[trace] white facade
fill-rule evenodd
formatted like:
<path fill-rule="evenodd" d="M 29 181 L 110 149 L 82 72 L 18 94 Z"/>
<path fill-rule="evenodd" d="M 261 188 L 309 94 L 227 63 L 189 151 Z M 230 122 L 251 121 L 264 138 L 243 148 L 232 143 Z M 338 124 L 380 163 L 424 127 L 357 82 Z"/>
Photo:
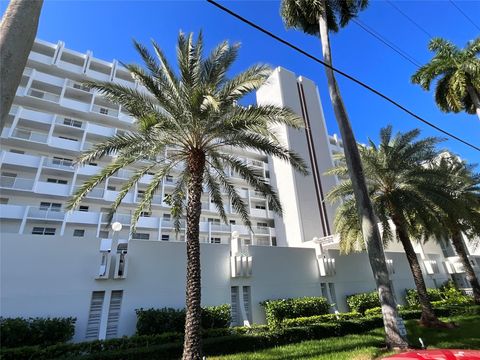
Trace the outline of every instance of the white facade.
<path fill-rule="evenodd" d="M 75 341 L 134 334 L 135 328 L 135 309 L 153 307 L 184 307 L 185 267 L 185 237 L 183 232 L 175 236 L 169 208 L 162 200 L 174 187 L 175 173 L 165 180 L 160 193 L 155 196 L 151 212 L 140 218 L 134 238 L 129 240 L 130 214 L 151 177 L 146 175 L 135 190 L 128 194 L 114 220 L 123 224 L 123 230 L 115 235 L 106 226 L 106 212 L 122 184 L 131 174 L 130 170 L 122 171 L 91 192 L 77 211 L 64 212 L 65 203 L 79 185 L 107 164 L 108 159 L 79 168 L 72 166 L 74 159 L 84 150 L 114 134 L 131 128 L 133 119 L 98 94 L 83 87 L 80 82 L 87 80 L 106 80 L 137 87 L 127 72 L 115 60 L 111 63 L 94 58 L 91 52 L 84 54 L 66 49 L 63 43 L 53 44 L 36 40 L 6 125 L 1 135 L 0 217 L 1 221 L 1 316 L 77 316 Z M 235 153 L 264 174 L 278 190 L 284 209 L 283 219 L 273 215 L 265 200 L 232 172 L 232 178 L 240 195 L 248 202 L 254 231 L 247 230 L 226 200 L 229 225 L 223 224 L 207 194 L 203 195 L 201 223 L 202 281 L 203 305 L 232 304 L 236 323 L 265 321 L 259 302 L 267 299 L 316 295 L 324 295 L 341 310 L 346 310 L 345 295 L 375 289 L 373 278 L 365 253 L 340 257 L 333 229 L 334 208 L 324 202 L 323 197 L 337 180 L 323 174 L 333 163 L 331 154 L 342 150 L 341 140 L 327 133 L 318 92 L 314 83 L 279 67 L 257 95 L 258 102 L 288 106 L 304 117 L 307 130 L 297 131 L 280 127 L 275 130 L 289 147 L 299 153 L 310 165 L 311 175 L 305 177 L 296 173 L 286 164 L 257 153 L 239 150 Z M 416 246 L 427 277 L 428 286 L 436 286 L 462 270 L 456 257 L 445 257 L 441 248 L 434 244 Z M 402 299 L 404 288 L 414 288 L 402 247 L 393 245 L 386 253 L 398 299 Z M 239 232 L 239 241 L 230 239 L 233 231 Z"/>

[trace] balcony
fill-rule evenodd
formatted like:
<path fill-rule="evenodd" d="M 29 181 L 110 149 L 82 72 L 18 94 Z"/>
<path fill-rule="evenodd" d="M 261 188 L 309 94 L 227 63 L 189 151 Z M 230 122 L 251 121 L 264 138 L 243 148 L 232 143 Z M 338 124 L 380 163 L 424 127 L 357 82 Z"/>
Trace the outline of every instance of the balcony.
<path fill-rule="evenodd" d="M 33 88 L 31 88 L 27 91 L 27 95 L 33 97 L 41 99 L 52 102 L 58 103 L 60 99 L 60 96 L 56 94 L 41 90 Z"/>
<path fill-rule="evenodd" d="M 439 269 L 438 264 L 436 260 L 430 260 L 428 259 L 423 261 L 427 274 L 431 275 L 440 273 L 439 272 Z"/>
<path fill-rule="evenodd" d="M 103 106 L 95 105 L 93 105 L 92 110 L 92 112 L 112 117 L 118 118 L 119 112 L 118 110 Z"/>
<path fill-rule="evenodd" d="M 67 126 L 68 128 L 81 129 L 85 129 L 85 124 L 82 120 L 75 119 L 68 117 L 58 117 L 55 119 L 55 123 L 62 126 Z"/>
<path fill-rule="evenodd" d="M 34 142 L 41 143 L 47 143 L 48 139 L 48 134 L 33 131 L 26 129 L 16 128 L 13 132 L 11 136 L 13 138 L 15 138 Z"/>
<path fill-rule="evenodd" d="M 66 217 L 67 222 L 71 223 L 86 224 L 98 224 L 99 220 L 99 214 L 101 213 L 91 212 L 82 211 L 74 210 L 76 211 L 67 212 Z"/>
<path fill-rule="evenodd" d="M 63 170 L 72 171 L 74 170 L 74 166 L 73 161 L 60 159 L 50 158 L 44 158 L 43 165 L 45 167 L 59 169 Z"/>
<path fill-rule="evenodd" d="M 80 82 L 68 79 L 66 85 L 71 88 L 78 90 L 84 91 L 85 92 L 90 93 L 92 92 L 90 88 Z"/>
<path fill-rule="evenodd" d="M 70 193 L 70 185 L 53 183 L 48 182 L 44 181 L 38 181 L 35 190 L 36 192 L 44 194 L 55 195 L 68 196 Z"/>
<path fill-rule="evenodd" d="M 19 205 L 1 204 L 0 205 L 0 218 L 5 219 L 23 219 L 24 214 L 25 212 L 26 206 Z"/>
<path fill-rule="evenodd" d="M 27 213 L 27 217 L 30 219 L 40 219 L 44 220 L 63 221 L 65 217 L 65 213 L 62 211 L 57 210 L 53 209 L 43 209 L 31 207 L 30 206 Z"/>
<path fill-rule="evenodd" d="M 2 151 L 3 155 L 3 163 L 8 164 L 19 166 L 31 167 L 38 168 L 40 165 L 40 158 L 39 156 L 24 154 L 20 154 L 6 151 Z"/>
<path fill-rule="evenodd" d="M 33 179 L 21 178 L 5 176 L 0 176 L 0 187 L 4 188 L 22 190 L 27 190 L 31 191 L 33 188 L 35 180 Z"/>

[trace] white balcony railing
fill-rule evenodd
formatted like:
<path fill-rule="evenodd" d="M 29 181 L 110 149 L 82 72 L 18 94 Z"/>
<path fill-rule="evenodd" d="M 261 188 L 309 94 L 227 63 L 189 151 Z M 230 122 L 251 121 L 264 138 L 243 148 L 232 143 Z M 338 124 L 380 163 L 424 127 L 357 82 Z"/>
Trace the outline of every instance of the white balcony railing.
<path fill-rule="evenodd" d="M 1 176 L 0 179 L 0 187 L 5 188 L 24 190 L 32 190 L 33 188 L 34 183 L 34 179 L 21 178 L 6 176 Z"/>
<path fill-rule="evenodd" d="M 52 168 L 68 170 L 73 170 L 74 164 L 73 166 L 73 161 L 69 160 L 62 159 L 46 158 L 45 158 L 43 162 L 43 166 Z"/>
<path fill-rule="evenodd" d="M 59 95 L 48 92 L 42 90 L 31 88 L 30 88 L 27 93 L 29 96 L 53 102 L 57 102 L 58 103 L 60 99 Z"/>
<path fill-rule="evenodd" d="M 47 143 L 48 138 L 48 134 L 33 131 L 26 129 L 20 129 L 18 128 L 13 131 L 11 137 L 25 140 L 37 142 L 42 143 Z"/>
<path fill-rule="evenodd" d="M 65 213 L 62 211 L 54 209 L 42 209 L 30 207 L 28 210 L 27 217 L 30 218 L 37 219 L 54 220 L 63 221 L 65 217 Z"/>
<path fill-rule="evenodd" d="M 118 117 L 119 113 L 118 110 L 102 106 L 97 105 L 93 105 L 92 110 L 94 112 L 100 114 L 114 117 Z"/>

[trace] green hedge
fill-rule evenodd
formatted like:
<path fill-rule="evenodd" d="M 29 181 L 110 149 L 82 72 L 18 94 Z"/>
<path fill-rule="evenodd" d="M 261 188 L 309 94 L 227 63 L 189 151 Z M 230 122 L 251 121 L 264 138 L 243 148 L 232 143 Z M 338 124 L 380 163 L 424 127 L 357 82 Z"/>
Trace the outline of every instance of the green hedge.
<path fill-rule="evenodd" d="M 282 321 L 282 326 L 292 327 L 290 326 L 307 326 L 312 324 L 321 323 L 327 323 L 336 322 L 339 320 L 351 320 L 363 318 L 361 314 L 356 312 L 350 312 L 348 313 L 329 314 L 323 315 L 319 315 L 307 317 L 301 317 L 293 319 L 286 319 Z"/>
<path fill-rule="evenodd" d="M 359 313 L 364 314 L 366 310 L 381 306 L 380 303 L 377 291 L 372 291 L 374 292 L 353 294 L 346 297 L 346 301 L 350 309 L 350 311 Z"/>
<path fill-rule="evenodd" d="M 76 319 L 72 317 L 66 318 L 38 318 L 0 318 L 0 343 L 2 347 L 11 347 L 39 345 L 46 346 L 69 341 L 74 336 L 75 325 Z"/>
<path fill-rule="evenodd" d="M 288 319 L 318 315 L 328 314 L 330 307 L 327 300 L 323 297 L 304 297 L 300 298 L 267 300 L 260 304 L 265 308 L 266 320 L 268 325 L 273 328 L 280 326 L 283 320 Z"/>
<path fill-rule="evenodd" d="M 160 334 L 168 332 L 178 332 L 180 333 L 184 331 L 185 315 L 185 310 L 169 308 L 155 309 L 154 308 L 146 309 L 136 309 L 137 318 L 136 331 L 137 335 L 151 335 Z M 230 305 L 226 304 L 223 305 L 206 307 L 202 308 L 202 312 L 201 325 L 203 329 L 222 328 L 229 327 L 231 322 Z"/>
<path fill-rule="evenodd" d="M 210 356 L 250 351 L 307 340 L 361 333 L 383 326 L 383 319 L 380 315 L 356 318 L 357 315 L 350 314 L 351 319 L 341 319 L 333 322 L 331 318 L 326 322 L 312 323 L 307 326 L 286 326 L 271 330 L 266 325 L 257 325 L 250 328 L 243 327 L 205 330 L 203 334 L 204 353 Z M 166 333 L 161 335 L 147 336 L 135 336 L 128 338 L 124 338 L 73 344 L 60 344 L 43 348 L 35 346 L 1 350 L 0 355 L 1 360 L 21 360 L 34 359 L 38 360 L 57 359 L 99 360 L 114 359 L 134 360 L 139 359 L 178 359 L 181 355 L 183 344 L 183 333 Z M 480 315 L 480 306 L 451 306 L 435 309 L 435 313 L 439 316 Z M 420 310 L 401 309 L 400 314 L 406 320 L 420 318 Z"/>
<path fill-rule="evenodd" d="M 427 289 L 427 294 L 429 299 L 433 306 L 465 305 L 469 305 L 474 303 L 473 298 L 470 296 L 466 295 L 455 287 L 453 281 L 448 281 L 439 288 L 437 289 Z M 405 300 L 408 307 L 416 308 L 420 307 L 417 289 L 406 289 L 406 296 Z"/>

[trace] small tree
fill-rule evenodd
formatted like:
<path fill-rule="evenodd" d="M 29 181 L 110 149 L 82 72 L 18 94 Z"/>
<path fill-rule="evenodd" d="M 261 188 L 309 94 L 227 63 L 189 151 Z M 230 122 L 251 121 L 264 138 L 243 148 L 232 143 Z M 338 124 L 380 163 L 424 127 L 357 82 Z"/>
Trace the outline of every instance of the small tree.
<path fill-rule="evenodd" d="M 411 241 L 424 233 L 437 233 L 441 227 L 437 212 L 437 205 L 440 201 L 451 205 L 449 195 L 441 184 L 446 175 L 436 168 L 427 167 L 439 156 L 435 146 L 440 139 L 428 138 L 415 141 L 419 134 L 419 130 L 414 130 L 392 137 L 392 127 L 388 126 L 380 131 L 380 143 L 377 147 L 371 140 L 368 147 L 360 146 L 359 148 L 370 193 L 378 219 L 382 226 L 384 244 L 394 240 L 395 236 L 391 229 L 390 220 L 395 226 L 396 236 L 403 246 L 414 279 L 422 309 L 421 323 L 428 327 L 445 326 L 435 315 L 429 300 L 420 264 Z M 345 181 L 333 188 L 327 196 L 332 201 L 344 200 L 339 206 L 335 219 L 335 226 L 340 235 L 341 251 L 346 252 L 363 248 L 361 237 L 361 225 L 355 214 L 355 203 L 351 181 Z M 332 170 L 330 174 L 345 175 L 347 171 L 346 166 L 341 164 Z"/>
<path fill-rule="evenodd" d="M 111 155 L 117 156 L 110 164 L 82 185 L 69 202 L 69 209 L 77 207 L 87 193 L 121 169 L 136 164 L 140 166 L 123 186 L 111 209 L 111 216 L 116 211 L 122 200 L 146 173 L 154 173 L 139 204 L 133 214 L 131 232 L 135 232 L 135 225 L 142 212 L 150 211 L 152 200 L 167 175 L 178 170 L 178 180 L 169 200 L 177 231 L 180 227 L 180 218 L 186 209 L 186 236 L 187 260 L 185 337 L 183 359 L 202 360 L 201 333 L 201 298 L 199 228 L 201 209 L 201 197 L 204 187 L 208 190 L 221 218 L 227 223 L 227 216 L 223 204 L 222 190 L 227 193 L 233 207 L 247 226 L 251 226 L 247 205 L 235 188 L 227 173 L 228 168 L 234 170 L 251 186 L 265 197 L 271 210 L 281 214 L 282 208 L 276 193 L 260 173 L 233 154 L 227 152 L 233 147 L 260 151 L 266 155 L 279 158 L 289 163 L 303 174 L 307 173 L 305 162 L 296 154 L 281 145 L 269 129 L 272 124 L 283 124 L 296 128 L 302 127 L 302 120 L 289 109 L 275 106 L 255 106 L 245 107 L 237 105 L 237 101 L 264 84 L 271 71 L 266 65 L 256 65 L 229 79 L 227 73 L 237 56 L 239 45 L 230 45 L 226 41 L 217 46 L 207 58 L 203 58 L 203 42 L 201 33 L 195 42 L 192 33 L 187 36 L 180 32 L 177 48 L 178 75 L 170 66 L 161 48 L 154 42 L 155 57 L 151 55 L 145 47 L 135 41 L 135 46 L 144 62 L 146 69 L 136 65 L 127 65 L 127 70 L 146 88 L 144 92 L 110 82 L 88 83 L 90 87 L 97 90 L 108 99 L 118 104 L 136 119 L 136 127 L 132 131 L 114 136 L 81 155 L 78 161 L 81 165 Z M 163 156 L 167 148 L 173 150 L 167 159 Z"/>

